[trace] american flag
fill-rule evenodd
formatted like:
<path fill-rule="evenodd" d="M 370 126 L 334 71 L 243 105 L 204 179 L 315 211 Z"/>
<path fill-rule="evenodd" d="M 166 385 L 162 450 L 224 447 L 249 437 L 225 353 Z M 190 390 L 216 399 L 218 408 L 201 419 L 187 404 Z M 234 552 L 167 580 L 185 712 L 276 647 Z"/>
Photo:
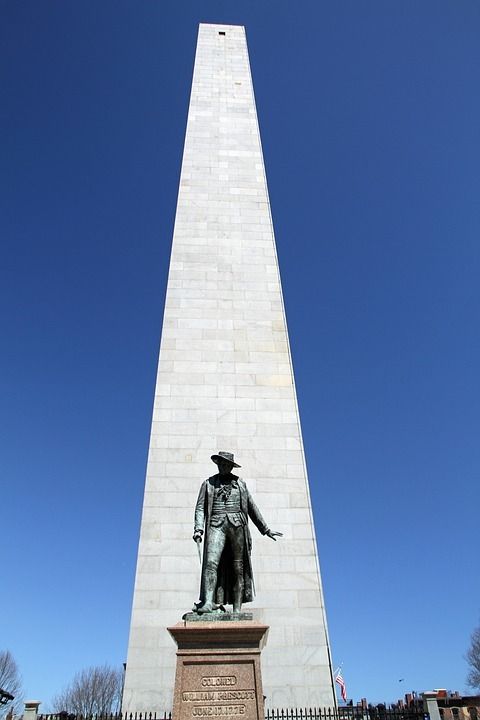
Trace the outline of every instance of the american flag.
<path fill-rule="evenodd" d="M 344 702 L 346 702 L 347 698 L 346 685 L 344 679 L 342 675 L 341 669 L 339 669 L 336 674 L 335 681 L 340 687 L 341 691 L 341 696 Z"/>

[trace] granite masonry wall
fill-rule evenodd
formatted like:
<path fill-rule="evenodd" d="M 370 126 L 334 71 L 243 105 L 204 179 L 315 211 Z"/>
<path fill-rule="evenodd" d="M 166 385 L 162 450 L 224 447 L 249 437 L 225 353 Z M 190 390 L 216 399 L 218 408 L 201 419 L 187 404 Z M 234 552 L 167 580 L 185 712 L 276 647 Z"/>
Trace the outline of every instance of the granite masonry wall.
<path fill-rule="evenodd" d="M 239 26 L 201 25 L 199 31 L 174 232 L 153 414 L 126 673 L 123 709 L 127 711 L 162 711 L 171 709 L 175 668 L 175 646 L 165 627 L 175 624 L 198 598 L 200 569 L 196 548 L 192 540 L 194 507 L 201 481 L 216 472 L 209 455 L 220 450 L 232 451 L 242 467 L 240 472 L 270 527 L 285 534 L 278 543 L 260 535 L 253 526 L 253 562 L 257 595 L 250 608 L 256 620 L 270 625 L 268 643 L 262 655 L 263 679 L 267 707 L 332 705 L 334 700 L 323 597 L 276 250 L 244 28 Z"/>

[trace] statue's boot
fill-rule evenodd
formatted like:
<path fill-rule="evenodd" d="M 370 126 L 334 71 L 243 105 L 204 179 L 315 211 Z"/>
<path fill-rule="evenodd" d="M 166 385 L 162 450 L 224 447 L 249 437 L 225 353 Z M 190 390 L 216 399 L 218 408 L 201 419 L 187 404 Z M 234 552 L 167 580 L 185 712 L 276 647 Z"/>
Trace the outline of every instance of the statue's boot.
<path fill-rule="evenodd" d="M 201 614 L 208 613 L 216 611 L 220 608 L 220 605 L 212 603 L 204 603 L 204 604 L 196 608 L 196 613 Z"/>
<path fill-rule="evenodd" d="M 235 613 L 240 613 L 243 599 L 244 583 L 243 565 L 243 561 L 233 561 L 235 576 L 234 594 L 233 611 Z"/>
<path fill-rule="evenodd" d="M 220 606 L 214 603 L 214 596 L 217 580 L 217 570 L 208 568 L 205 571 L 205 602 L 199 607 L 197 607 L 197 613 L 201 614 L 216 611 Z"/>

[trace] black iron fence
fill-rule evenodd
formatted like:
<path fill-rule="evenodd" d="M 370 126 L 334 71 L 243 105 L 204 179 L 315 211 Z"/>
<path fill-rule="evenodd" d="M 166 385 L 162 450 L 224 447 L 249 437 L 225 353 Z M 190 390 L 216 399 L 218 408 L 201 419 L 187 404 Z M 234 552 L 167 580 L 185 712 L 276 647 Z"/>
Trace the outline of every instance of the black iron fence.
<path fill-rule="evenodd" d="M 313 708 L 267 709 L 265 713 L 265 720 L 429 720 L 428 714 L 424 712 L 422 706 L 398 707 L 388 707 L 384 705 L 370 706 L 355 705 L 357 706 L 341 706 L 337 708 Z M 80 715 L 65 713 L 38 715 L 38 720 L 172 720 L 171 711 L 161 713 L 122 713 L 103 715 L 98 714 Z"/>
<path fill-rule="evenodd" d="M 334 708 L 304 708 L 282 709 L 267 709 L 265 713 L 265 720 L 428 720 L 428 713 L 424 712 L 422 707 L 388 707 L 384 705 L 371 706 L 351 705 Z"/>
<path fill-rule="evenodd" d="M 365 706 L 340 706 L 338 710 L 340 720 L 429 720 L 429 715 L 423 707 L 422 702 L 408 706 L 387 706 L 383 704 Z"/>
<path fill-rule="evenodd" d="M 48 714 L 37 714 L 37 720 L 172 720 L 172 712 L 166 712 L 152 713 L 123 713 L 100 714 L 77 714 L 64 712 Z"/>

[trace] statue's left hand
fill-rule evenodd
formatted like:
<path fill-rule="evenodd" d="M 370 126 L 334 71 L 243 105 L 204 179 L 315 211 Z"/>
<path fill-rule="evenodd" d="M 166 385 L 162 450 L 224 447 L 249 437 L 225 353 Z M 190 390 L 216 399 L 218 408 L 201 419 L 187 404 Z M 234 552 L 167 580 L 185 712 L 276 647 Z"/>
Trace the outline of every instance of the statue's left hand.
<path fill-rule="evenodd" d="M 269 529 L 266 533 L 266 535 L 276 542 L 276 537 L 282 537 L 284 533 L 273 531 Z"/>

